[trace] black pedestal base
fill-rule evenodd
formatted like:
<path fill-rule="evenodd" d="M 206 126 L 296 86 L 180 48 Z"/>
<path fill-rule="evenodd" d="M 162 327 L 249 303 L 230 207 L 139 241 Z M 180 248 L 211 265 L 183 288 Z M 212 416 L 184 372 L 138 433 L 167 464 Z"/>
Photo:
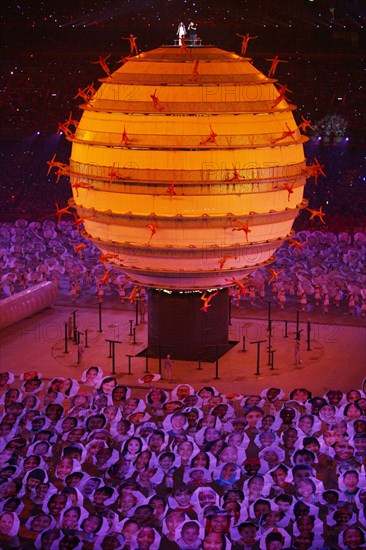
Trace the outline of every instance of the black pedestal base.
<path fill-rule="evenodd" d="M 229 319 L 229 297 L 227 289 L 222 289 L 210 302 L 207 312 L 200 310 L 204 304 L 201 292 L 165 292 L 160 290 L 148 289 L 148 348 L 147 353 L 152 357 L 164 357 L 169 353 L 173 359 L 201 361 L 211 361 L 225 353 L 231 347 L 228 339 Z"/>

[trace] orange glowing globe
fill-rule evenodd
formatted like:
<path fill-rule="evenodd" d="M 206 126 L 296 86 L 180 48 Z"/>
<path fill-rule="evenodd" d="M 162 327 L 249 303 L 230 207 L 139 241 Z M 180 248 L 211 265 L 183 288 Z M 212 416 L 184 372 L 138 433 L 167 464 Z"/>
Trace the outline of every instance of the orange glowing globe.
<path fill-rule="evenodd" d="M 192 48 L 190 56 L 173 46 L 164 46 L 131 58 L 109 77 L 103 78 L 97 92 L 82 107 L 84 111 L 71 143 L 70 176 L 73 193 L 71 203 L 85 220 L 85 236 L 93 242 L 112 265 L 119 266 L 133 282 L 149 287 L 176 290 L 195 290 L 231 286 L 234 280 L 241 280 L 253 270 L 272 261 L 274 252 L 291 234 L 292 225 L 300 209 L 307 206 L 303 198 L 306 174 L 303 144 L 307 139 L 298 128 L 293 115 L 295 108 L 280 92 L 275 79 L 268 78 L 253 66 L 250 59 L 211 46 Z"/>

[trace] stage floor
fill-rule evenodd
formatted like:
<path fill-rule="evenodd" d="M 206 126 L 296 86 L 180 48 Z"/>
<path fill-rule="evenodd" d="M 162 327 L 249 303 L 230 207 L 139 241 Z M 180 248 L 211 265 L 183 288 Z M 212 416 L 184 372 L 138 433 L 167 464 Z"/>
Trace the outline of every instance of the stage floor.
<path fill-rule="evenodd" d="M 344 389 L 359 388 L 366 373 L 366 319 L 354 318 L 351 326 L 349 316 L 337 311 L 335 315 L 329 314 L 320 321 L 310 313 L 300 315 L 302 365 L 295 367 L 294 342 L 296 326 L 296 312 L 290 310 L 283 312 L 273 311 L 273 334 L 272 349 L 275 350 L 273 368 L 268 363 L 267 342 L 262 343 L 258 371 L 257 366 L 257 345 L 249 342 L 267 339 L 267 316 L 265 307 L 250 310 L 249 306 L 244 309 L 232 308 L 232 322 L 229 335 L 231 341 L 239 342 L 215 362 L 193 362 L 173 360 L 172 381 L 159 380 L 155 385 L 169 390 L 179 383 L 186 382 L 198 389 L 205 385 L 212 385 L 222 392 L 234 392 L 242 394 L 258 393 L 270 386 L 280 387 L 287 393 L 295 387 L 306 387 L 316 395 L 322 395 L 330 388 Z M 147 369 L 155 373 L 159 373 L 159 359 L 136 356 L 147 347 L 147 324 L 136 325 L 135 338 L 130 333 L 135 321 L 135 308 L 129 303 L 114 308 L 112 303 L 102 303 L 100 327 L 98 307 L 94 297 L 83 307 L 58 304 L 3 330 L 0 334 L 0 352 L 1 370 L 9 370 L 17 376 L 28 370 L 39 370 L 45 379 L 61 376 L 79 379 L 83 370 L 92 365 L 99 365 L 106 375 L 112 374 L 113 367 L 108 340 L 116 340 L 114 368 L 117 381 L 139 389 L 138 380 Z M 83 362 L 79 365 L 77 345 L 69 340 L 65 349 L 65 325 L 73 309 L 77 309 L 76 318 L 78 331 L 88 332 L 88 345 L 83 352 Z M 309 351 L 307 343 L 307 320 L 311 320 L 311 338 Z M 132 375 L 128 374 L 128 355 L 132 356 L 130 362 Z M 284 318 L 288 320 L 287 327 L 288 336 L 286 339 Z M 347 319 L 347 323 L 342 324 L 342 318 Z"/>

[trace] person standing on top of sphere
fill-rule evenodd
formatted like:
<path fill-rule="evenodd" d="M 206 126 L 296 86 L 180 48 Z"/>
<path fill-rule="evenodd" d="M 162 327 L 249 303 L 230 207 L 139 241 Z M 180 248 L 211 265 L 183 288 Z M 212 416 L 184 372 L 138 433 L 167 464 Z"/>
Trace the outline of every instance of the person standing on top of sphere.
<path fill-rule="evenodd" d="M 184 22 L 180 22 L 178 26 L 178 28 L 176 34 L 178 36 L 179 42 L 178 42 L 181 47 L 182 44 L 181 38 L 186 35 L 186 29 L 183 23 Z"/>
<path fill-rule="evenodd" d="M 190 34 L 190 39 L 192 42 L 193 45 L 196 42 L 197 38 L 197 25 L 192 21 L 191 21 L 188 26 L 188 30 Z"/>

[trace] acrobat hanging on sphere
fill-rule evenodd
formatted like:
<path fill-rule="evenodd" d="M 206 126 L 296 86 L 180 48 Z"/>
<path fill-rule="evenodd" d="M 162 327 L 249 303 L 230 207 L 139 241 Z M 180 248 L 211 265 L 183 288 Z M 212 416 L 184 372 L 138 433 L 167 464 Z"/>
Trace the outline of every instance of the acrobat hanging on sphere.
<path fill-rule="evenodd" d="M 185 40 L 185 36 L 182 36 L 181 39 L 181 46 L 177 54 L 178 55 L 180 55 L 182 51 L 183 52 L 190 56 L 192 55 L 190 51 L 188 49 Z"/>
<path fill-rule="evenodd" d="M 128 145 L 128 138 L 125 127 L 124 125 L 124 129 L 122 134 L 121 145 L 123 145 L 127 147 Z"/>
<path fill-rule="evenodd" d="M 210 126 L 210 133 L 208 137 L 204 140 L 199 143 L 199 145 L 203 145 L 209 143 L 213 143 L 216 145 L 217 145 L 216 141 L 217 133 L 214 132 L 211 125 Z"/>
<path fill-rule="evenodd" d="M 70 206 L 65 207 L 63 208 L 59 208 L 58 203 L 55 203 L 56 207 L 56 211 L 54 215 L 55 216 L 57 216 L 58 222 L 59 224 L 61 220 L 61 219 L 64 214 L 72 214 L 72 212 L 70 210 Z"/>
<path fill-rule="evenodd" d="M 105 264 L 108 263 L 112 259 L 120 260 L 118 254 L 108 253 L 104 254 L 100 254 L 98 258 L 98 260 Z"/>
<path fill-rule="evenodd" d="M 111 55 L 111 53 L 105 57 L 99 56 L 98 61 L 92 62 L 90 63 L 95 64 L 100 64 L 101 66 L 101 67 L 107 75 L 108 76 L 110 76 L 110 70 L 106 62 L 109 58 Z"/>
<path fill-rule="evenodd" d="M 226 262 L 230 259 L 232 259 L 236 260 L 237 258 L 237 256 L 233 256 L 227 255 L 229 256 L 224 256 L 219 262 L 219 271 L 222 271 Z"/>
<path fill-rule="evenodd" d="M 170 198 L 172 200 L 173 195 L 176 196 L 175 186 L 175 182 L 172 182 L 168 188 L 167 191 L 168 194 L 169 192 Z"/>
<path fill-rule="evenodd" d="M 156 225 L 154 223 L 148 224 L 146 224 L 146 227 L 150 229 L 150 237 L 148 241 L 147 245 L 149 245 L 152 239 L 156 233 L 157 232 Z"/>
<path fill-rule="evenodd" d="M 297 128 L 291 130 L 287 123 L 286 124 L 287 130 L 283 131 L 282 135 L 279 137 L 271 141 L 271 144 L 274 144 L 285 139 L 287 138 L 285 137 L 291 137 L 294 142 L 296 143 L 296 139 L 294 137 L 295 132 L 296 134 Z"/>
<path fill-rule="evenodd" d="M 201 297 L 201 301 L 202 299 L 204 303 L 201 309 L 200 310 L 205 312 L 205 314 L 210 306 L 211 308 L 211 301 L 218 293 L 218 291 L 217 291 L 212 294 L 208 296 L 206 296 L 206 291 Z"/>
<path fill-rule="evenodd" d="M 78 88 L 78 93 L 72 98 L 74 99 L 78 99 L 76 98 L 80 97 L 87 103 L 93 98 L 96 92 L 96 90 L 94 87 L 93 83 L 83 88 L 85 89 Z"/>
<path fill-rule="evenodd" d="M 294 93 L 286 86 L 288 85 L 281 85 L 280 89 L 278 90 L 279 94 L 275 102 L 271 107 L 271 109 L 273 109 L 283 100 L 289 101 L 286 95 L 287 92 L 292 93 Z"/>
<path fill-rule="evenodd" d="M 241 176 L 238 171 L 235 165 L 233 163 L 233 175 L 228 181 L 232 182 L 236 181 L 239 182 L 245 179 L 244 176 Z"/>
<path fill-rule="evenodd" d="M 274 75 L 276 71 L 277 67 L 279 63 L 285 63 L 289 62 L 286 60 L 282 60 L 278 58 L 278 55 L 277 55 L 273 58 L 266 58 L 266 61 L 270 61 L 272 62 L 268 73 L 268 78 L 272 78 Z"/>
<path fill-rule="evenodd" d="M 128 40 L 130 44 L 130 55 L 134 55 L 132 54 L 138 55 L 138 49 L 136 41 L 137 37 L 135 36 L 132 33 L 128 36 L 130 37 L 122 37 L 123 40 Z"/>
<path fill-rule="evenodd" d="M 288 191 L 288 201 L 290 201 L 290 195 L 293 194 L 293 190 L 294 184 L 290 184 L 286 183 L 283 185 L 283 189 Z"/>
<path fill-rule="evenodd" d="M 51 159 L 52 160 L 46 162 L 49 166 L 47 173 L 47 175 L 49 175 L 51 171 L 52 168 L 61 168 L 63 165 L 64 164 L 58 161 L 55 161 L 56 156 L 56 152 Z"/>
<path fill-rule="evenodd" d="M 246 53 L 249 42 L 249 40 L 258 38 L 258 36 L 250 36 L 248 32 L 244 35 L 243 35 L 236 33 L 237 36 L 242 38 L 241 51 L 241 56 L 244 57 Z"/>
<path fill-rule="evenodd" d="M 161 104 L 156 94 L 157 90 L 158 89 L 155 89 L 154 93 L 150 95 L 153 104 L 153 108 L 159 111 L 160 112 L 164 110 L 164 108 Z"/>
<path fill-rule="evenodd" d="M 248 235 L 251 231 L 251 230 L 249 227 L 248 222 L 245 223 L 245 224 L 241 222 L 236 218 L 234 218 L 234 220 L 238 225 L 238 227 L 233 228 L 232 231 L 242 231 L 245 233 L 246 237 L 246 241 L 249 242 Z"/>
<path fill-rule="evenodd" d="M 322 210 L 322 206 L 320 206 L 319 210 L 309 209 L 311 208 L 305 208 L 311 213 L 310 220 L 310 221 L 314 220 L 317 216 L 324 225 L 325 223 L 324 218 L 325 214 Z"/>
<path fill-rule="evenodd" d="M 189 81 L 192 81 L 197 82 L 199 75 L 198 69 L 199 63 L 199 59 L 196 59 L 194 63 L 194 65 L 192 75 L 189 79 Z"/>
<path fill-rule="evenodd" d="M 316 186 L 318 183 L 318 179 L 319 175 L 324 175 L 322 176 L 326 177 L 326 175 L 323 170 L 324 166 L 324 165 L 320 164 L 317 158 L 315 156 L 314 159 L 314 163 L 306 167 L 306 170 L 309 174 L 308 178 L 309 177 L 314 177 L 314 182 Z"/>
<path fill-rule="evenodd" d="M 298 129 L 304 131 L 302 132 L 306 133 L 308 127 L 313 130 L 315 130 L 315 128 L 311 125 L 311 121 L 310 121 L 306 119 L 301 115 L 302 122 L 297 126 Z"/>

